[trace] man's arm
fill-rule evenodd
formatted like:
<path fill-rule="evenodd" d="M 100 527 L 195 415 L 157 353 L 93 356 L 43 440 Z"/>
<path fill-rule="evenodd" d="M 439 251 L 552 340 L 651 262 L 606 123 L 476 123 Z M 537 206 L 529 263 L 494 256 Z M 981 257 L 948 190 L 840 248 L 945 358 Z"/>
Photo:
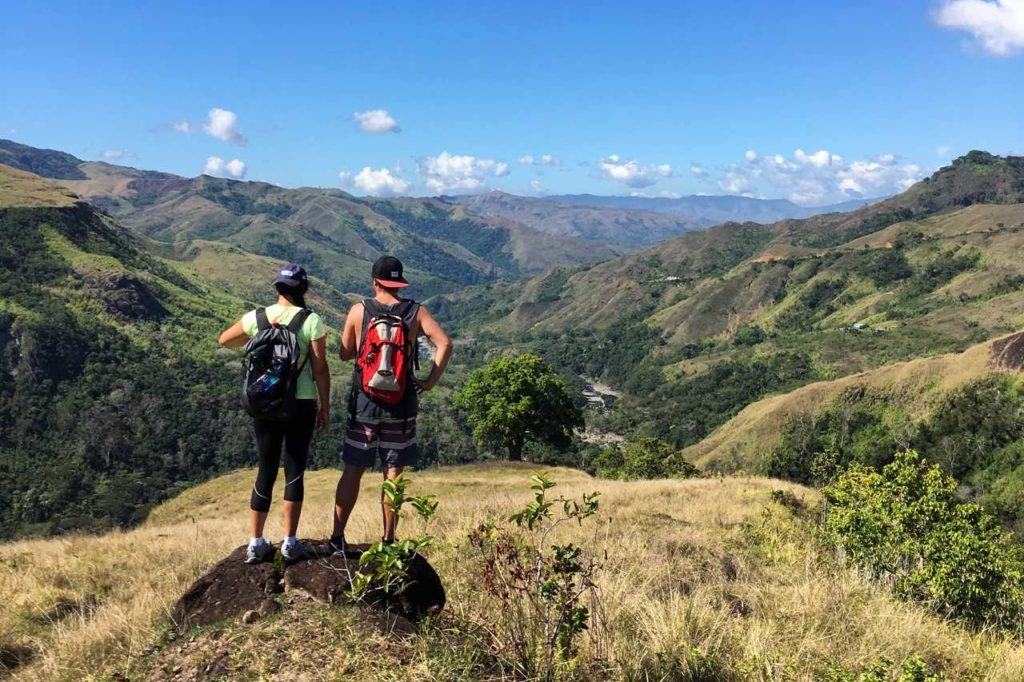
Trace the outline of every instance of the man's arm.
<path fill-rule="evenodd" d="M 362 324 L 363 312 L 363 303 L 356 303 L 350 310 L 347 316 L 341 335 L 339 353 L 340 359 L 344 361 L 355 359 L 357 354 L 357 348 L 359 332 Z"/>
<path fill-rule="evenodd" d="M 319 409 L 317 417 L 317 426 L 324 429 L 329 425 L 330 405 L 330 392 L 331 378 L 326 356 L 326 335 L 311 342 L 309 350 L 313 376 L 319 399 Z"/>
<path fill-rule="evenodd" d="M 219 343 L 225 347 L 230 348 L 236 348 L 244 346 L 250 337 L 244 330 L 242 321 L 239 320 L 220 335 L 219 339 Z"/>
<path fill-rule="evenodd" d="M 433 388 L 444 373 L 453 350 L 451 342 L 448 337 L 426 308 L 421 306 L 418 313 L 418 319 L 421 333 L 426 336 L 435 347 L 431 371 L 427 378 L 417 383 L 421 390 L 429 390 Z"/>

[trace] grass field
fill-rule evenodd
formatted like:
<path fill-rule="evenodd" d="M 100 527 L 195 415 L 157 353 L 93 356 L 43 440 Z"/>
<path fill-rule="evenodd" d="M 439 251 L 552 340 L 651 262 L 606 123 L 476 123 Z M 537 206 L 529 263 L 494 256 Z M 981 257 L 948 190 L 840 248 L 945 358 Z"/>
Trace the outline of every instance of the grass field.
<path fill-rule="evenodd" d="M 810 525 L 771 500 L 771 491 L 784 488 L 813 506 L 817 495 L 808 489 L 768 479 L 736 478 L 618 482 L 597 480 L 575 470 L 554 469 L 555 491 L 569 496 L 596 489 L 602 493 L 598 519 L 558 528 L 554 540 L 575 542 L 593 552 L 604 564 L 598 579 L 602 620 L 583 638 L 575 679 L 693 680 L 702 679 L 819 679 L 831 665 L 856 670 L 883 657 L 896 663 L 916 654 L 954 679 L 1020 680 L 1024 675 L 1024 648 L 949 626 L 918 608 L 894 601 L 814 548 Z M 472 560 L 466 535 L 488 516 L 504 516 L 528 502 L 531 466 L 480 465 L 415 473 L 411 493 L 437 493 L 442 504 L 430 530 L 438 539 L 427 555 L 444 579 L 449 596 L 447 614 L 412 636 L 390 633 L 361 609 L 307 605 L 289 609 L 255 625 L 230 624 L 195 634 L 189 642 L 168 642 L 167 610 L 192 581 L 246 538 L 245 515 L 253 471 L 237 471 L 192 489 L 155 510 L 143 526 L 127 532 L 0 545 L 0 644 L 5 661 L 28 660 L 14 675 L 29 680 L 130 679 L 204 679 L 189 672 L 210 670 L 214 658 L 223 679 L 485 679 L 500 676 L 475 652 L 447 634 L 456 623 L 472 621 L 493 606 L 481 588 L 479 566 Z M 336 471 L 328 470 L 309 473 L 302 536 L 326 537 Z M 375 539 L 379 533 L 379 478 L 368 476 L 348 534 L 353 542 Z M 267 536 L 279 540 L 279 506 L 274 509 Z M 400 529 L 407 537 L 423 531 L 419 521 L 409 520 Z"/>

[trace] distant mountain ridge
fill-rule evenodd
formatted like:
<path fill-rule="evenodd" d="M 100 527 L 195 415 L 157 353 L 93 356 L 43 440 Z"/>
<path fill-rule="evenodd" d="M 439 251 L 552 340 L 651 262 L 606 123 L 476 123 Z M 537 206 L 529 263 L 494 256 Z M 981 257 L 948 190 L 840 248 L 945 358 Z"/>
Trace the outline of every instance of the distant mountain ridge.
<path fill-rule="evenodd" d="M 694 195 L 675 198 L 667 197 L 612 196 L 579 194 L 575 195 L 553 195 L 544 197 L 544 201 L 573 206 L 602 206 L 667 213 L 681 216 L 686 220 L 706 226 L 726 222 L 751 222 L 770 223 L 785 219 L 804 218 L 820 214 L 852 211 L 883 199 L 879 198 L 852 199 L 838 204 L 815 207 L 804 207 L 785 199 L 763 199 L 733 195 Z"/>
<path fill-rule="evenodd" d="M 519 277 L 561 265 L 598 261 L 619 255 L 624 250 L 550 234 L 502 217 L 487 218 L 466 212 L 464 207 L 436 198 L 360 199 L 338 189 L 308 188 L 288 189 L 262 182 L 247 182 L 204 176 L 190 178 L 98 162 L 85 162 L 62 152 L 38 149 L 7 140 L 0 140 L 0 160 L 15 168 L 51 178 L 115 217 L 123 225 L 154 240 L 182 245 L 194 240 L 218 241 L 270 258 L 302 261 L 341 291 L 365 290 L 370 263 L 383 253 L 392 253 L 403 259 L 416 282 L 418 295 L 423 297 L 503 277 Z"/>

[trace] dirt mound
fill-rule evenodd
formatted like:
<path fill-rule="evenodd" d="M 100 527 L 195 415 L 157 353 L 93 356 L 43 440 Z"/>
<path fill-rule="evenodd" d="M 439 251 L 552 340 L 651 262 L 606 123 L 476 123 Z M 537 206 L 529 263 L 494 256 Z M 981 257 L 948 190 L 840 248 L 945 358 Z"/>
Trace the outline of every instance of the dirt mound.
<path fill-rule="evenodd" d="M 1024 371 L 1024 332 L 1020 332 L 998 340 L 992 344 L 992 364 L 1002 368 L 1020 371 Z"/>
<path fill-rule="evenodd" d="M 242 617 L 247 621 L 256 620 L 282 607 L 278 595 L 284 594 L 333 605 L 347 602 L 359 559 L 368 546 L 355 544 L 345 556 L 332 556 L 324 542 L 312 543 L 313 557 L 285 566 L 278 556 L 276 561 L 253 565 L 244 564 L 246 546 L 239 547 L 193 584 L 172 608 L 171 619 L 177 631 L 182 634 L 193 628 Z M 363 599 L 366 603 L 413 620 L 443 609 L 446 600 L 444 588 L 439 576 L 426 559 L 418 555 L 410 563 L 407 582 L 396 595 L 373 590 Z"/>

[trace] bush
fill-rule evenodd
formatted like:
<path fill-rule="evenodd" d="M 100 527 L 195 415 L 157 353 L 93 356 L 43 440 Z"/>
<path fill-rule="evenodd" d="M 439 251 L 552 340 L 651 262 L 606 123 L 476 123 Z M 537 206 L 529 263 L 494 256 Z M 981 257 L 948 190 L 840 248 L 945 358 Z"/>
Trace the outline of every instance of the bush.
<path fill-rule="evenodd" d="M 684 459 L 680 453 L 669 444 L 655 438 L 642 438 L 628 444 L 621 450 L 613 448 L 600 453 L 593 463 L 599 477 L 626 480 L 636 480 L 670 478 L 690 478 L 699 474 L 699 469 Z"/>
<path fill-rule="evenodd" d="M 977 629 L 994 627 L 1019 636 L 1024 632 L 1021 625 L 1024 614 L 1024 555 L 992 517 L 975 504 L 962 504 L 955 495 L 956 481 L 936 466 L 927 464 L 913 449 L 898 453 L 894 461 L 878 472 L 856 464 L 822 491 L 826 501 L 825 531 L 833 544 L 870 577 L 892 587 L 899 597 L 924 604 L 941 615 Z"/>

